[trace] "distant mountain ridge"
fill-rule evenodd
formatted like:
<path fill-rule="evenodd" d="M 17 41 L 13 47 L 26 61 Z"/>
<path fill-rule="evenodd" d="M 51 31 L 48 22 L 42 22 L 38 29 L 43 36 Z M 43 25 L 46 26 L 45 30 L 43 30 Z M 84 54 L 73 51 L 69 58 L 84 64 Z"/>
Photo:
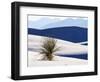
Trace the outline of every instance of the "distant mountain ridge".
<path fill-rule="evenodd" d="M 74 42 L 80 42 L 87 41 L 87 28 L 83 28 L 76 26 L 71 26 L 67 27 L 69 26 L 65 26 L 63 27 L 56 27 L 58 28 L 54 27 L 56 28 L 51 28 L 40 30 L 35 29 L 31 28 L 28 28 L 28 34 L 35 35 L 45 36 L 50 37 L 56 38 L 69 41 Z"/>
<path fill-rule="evenodd" d="M 55 18 L 57 17 L 52 18 L 45 16 L 41 17 L 43 18 L 40 17 L 40 19 L 32 21 L 33 20 L 29 20 L 28 22 L 28 26 L 29 28 L 38 29 L 46 29 L 56 27 L 69 26 L 73 26 L 71 25 L 76 26 L 84 28 L 87 28 L 88 26 L 88 19 L 83 17 L 84 18 L 74 17 L 67 17 L 69 16 L 65 17 L 59 17 Z M 34 19 L 34 18 L 33 17 L 33 19 Z"/>
<path fill-rule="evenodd" d="M 84 28 L 87 28 L 87 24 L 88 24 L 87 20 L 81 19 L 73 19 L 69 18 L 71 19 L 64 19 L 64 20 L 51 23 L 48 24 L 40 28 L 49 28 L 56 27 L 69 26 L 73 26 L 71 25 L 76 26 Z"/>

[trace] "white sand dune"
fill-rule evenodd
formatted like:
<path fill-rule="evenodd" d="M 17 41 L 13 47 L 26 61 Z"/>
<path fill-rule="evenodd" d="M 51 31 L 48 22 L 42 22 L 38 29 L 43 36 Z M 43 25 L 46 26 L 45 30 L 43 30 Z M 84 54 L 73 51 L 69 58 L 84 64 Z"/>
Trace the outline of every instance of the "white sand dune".
<path fill-rule="evenodd" d="M 28 54 L 28 65 L 29 67 L 34 66 L 52 66 L 65 65 L 84 65 L 88 63 L 88 61 L 86 60 L 79 59 L 66 57 L 54 56 L 53 60 L 51 61 L 50 61 L 46 60 L 48 61 L 44 60 L 45 61 L 41 60 L 43 56 L 42 54 L 38 54 L 37 52 L 33 52 L 29 51 Z M 38 60 L 38 61 L 37 62 L 37 60 Z"/>
<path fill-rule="evenodd" d="M 89 63 L 87 61 L 87 60 L 78 59 L 76 58 L 62 57 L 55 55 L 54 56 L 53 61 L 46 61 L 40 60 L 43 58 L 43 54 L 40 54 L 37 50 L 41 47 L 42 43 L 44 37 L 40 36 L 32 35 L 28 35 L 28 48 L 32 49 L 33 50 L 29 50 L 28 53 L 28 66 L 48 66 L 63 65 L 81 65 Z M 76 54 L 74 55 L 79 54 L 83 54 L 88 52 L 88 50 L 87 46 L 78 44 L 76 43 L 71 42 L 58 39 L 57 40 L 57 46 L 60 47 L 60 50 L 53 54 L 68 54 L 72 55 L 70 54 Z"/>
<path fill-rule="evenodd" d="M 78 44 L 76 43 L 71 42 L 58 39 L 56 39 L 57 41 L 57 46 L 61 48 L 60 49 L 57 53 L 56 51 L 56 54 L 60 53 L 58 54 L 63 54 L 61 53 L 66 54 L 81 54 L 89 52 L 88 51 L 88 50 L 87 46 Z M 35 50 L 40 48 L 43 40 L 43 37 L 34 35 L 28 35 L 28 48 L 32 48 L 35 49 Z"/>

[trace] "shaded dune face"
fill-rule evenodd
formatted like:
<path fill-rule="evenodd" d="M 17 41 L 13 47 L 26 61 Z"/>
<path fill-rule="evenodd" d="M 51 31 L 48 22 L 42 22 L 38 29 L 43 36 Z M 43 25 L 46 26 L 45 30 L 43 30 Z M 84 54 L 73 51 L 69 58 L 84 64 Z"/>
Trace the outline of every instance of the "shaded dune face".
<path fill-rule="evenodd" d="M 67 41 L 78 43 L 76 42 L 82 42 L 87 41 L 87 28 L 84 28 L 75 26 L 65 27 L 67 26 L 63 27 L 59 27 L 55 28 L 57 27 L 48 29 L 40 30 L 29 28 L 28 29 L 28 34 L 34 35 L 38 35 L 42 36 L 51 37 L 64 40 Z"/>

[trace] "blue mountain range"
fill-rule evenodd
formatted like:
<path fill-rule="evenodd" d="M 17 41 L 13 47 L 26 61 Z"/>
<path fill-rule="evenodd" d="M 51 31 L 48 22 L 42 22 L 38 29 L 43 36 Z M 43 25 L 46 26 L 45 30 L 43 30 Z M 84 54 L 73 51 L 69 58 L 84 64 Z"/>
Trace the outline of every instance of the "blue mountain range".
<path fill-rule="evenodd" d="M 57 18 L 51 19 L 47 17 L 44 17 L 36 21 L 29 20 L 28 22 L 28 26 L 29 28 L 38 29 L 46 29 L 56 27 L 69 26 L 76 26 L 84 28 L 87 28 L 88 24 L 88 20 L 86 20 L 82 18 L 78 18 L 74 19 L 70 18 L 67 18 L 63 20 L 60 20 L 60 18 Z"/>
<path fill-rule="evenodd" d="M 64 20 L 51 23 L 48 24 L 40 28 L 49 28 L 56 27 L 69 26 L 73 26 L 71 25 L 76 26 L 84 28 L 87 28 L 88 23 L 87 20 L 81 19 L 73 19 L 69 18 L 71 19 L 66 19 Z"/>
<path fill-rule="evenodd" d="M 87 28 L 84 28 L 76 26 L 63 26 L 61 27 L 57 27 L 45 29 L 40 30 L 31 28 L 28 28 L 28 34 L 35 35 L 45 36 L 55 38 L 64 40 L 74 42 L 78 43 L 76 42 L 82 42 L 87 41 Z"/>

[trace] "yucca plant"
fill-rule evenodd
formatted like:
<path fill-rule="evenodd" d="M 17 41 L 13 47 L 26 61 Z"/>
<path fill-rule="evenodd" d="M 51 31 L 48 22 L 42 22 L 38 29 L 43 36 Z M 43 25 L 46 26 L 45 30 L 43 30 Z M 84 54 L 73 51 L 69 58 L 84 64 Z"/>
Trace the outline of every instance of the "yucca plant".
<path fill-rule="evenodd" d="M 54 56 L 53 54 L 55 54 L 53 53 L 59 50 L 59 47 L 57 47 L 57 40 L 56 40 L 52 38 L 44 38 L 44 39 L 41 46 L 40 53 L 40 54 L 44 54 L 43 58 L 41 59 L 43 60 L 47 60 L 52 61 Z"/>

